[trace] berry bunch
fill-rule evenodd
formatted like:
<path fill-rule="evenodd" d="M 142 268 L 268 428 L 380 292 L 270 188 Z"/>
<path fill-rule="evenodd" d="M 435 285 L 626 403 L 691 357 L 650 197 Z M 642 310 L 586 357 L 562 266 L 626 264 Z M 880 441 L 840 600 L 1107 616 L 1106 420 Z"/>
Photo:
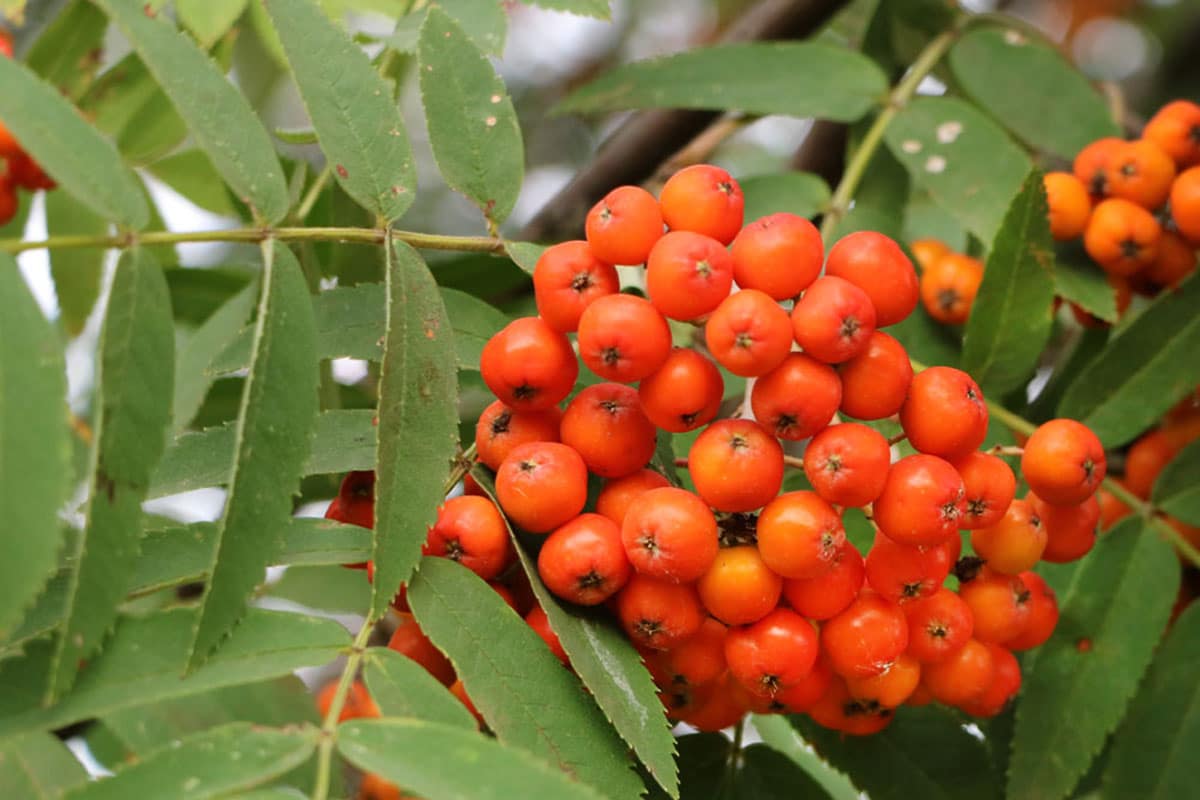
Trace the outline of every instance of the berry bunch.
<path fill-rule="evenodd" d="M 536 541 L 538 575 L 552 593 L 571 604 L 608 607 L 645 659 L 669 715 L 706 731 L 726 727 L 749 711 L 807 712 L 822 725 L 861 735 L 884 728 L 898 705 L 938 701 L 978 715 L 996 715 L 1017 690 L 1021 675 L 1013 651 L 1037 647 L 1051 634 L 1059 615 L 1053 591 L 1031 570 L 1040 560 L 1067 561 L 1081 557 L 1094 543 L 1105 454 L 1093 432 L 1073 420 L 1051 420 L 1030 436 L 1020 459 L 1029 494 L 1016 500 L 1017 477 L 1000 455 L 982 450 L 990 417 L 982 391 L 966 372 L 941 366 L 915 373 L 903 345 L 883 330 L 914 311 L 920 291 L 913 265 L 895 241 L 871 231 L 846 235 L 826 253 L 819 231 L 806 219 L 780 212 L 743 226 L 743 198 L 737 182 L 721 169 L 701 164 L 675 174 L 657 199 L 638 187 L 621 187 L 599 202 L 587 218 L 587 239 L 547 248 L 533 271 L 539 316 L 514 320 L 482 349 L 481 376 L 497 399 L 477 421 L 478 461 L 495 474 L 495 500 L 469 494 L 446 501 L 429 533 L 424 552 L 459 560 L 502 592 L 512 556 L 504 518 Z M 671 483 L 655 460 L 657 435 L 701 430 L 685 458 L 689 489 Z M 740 415 L 717 420 L 725 389 L 721 370 L 754 379 Z M 847 538 L 842 514 L 862 508 L 876 529 L 865 556 Z M 646 297 L 621 292 L 615 264 L 645 265 Z M 703 328 L 704 350 L 673 346 L 670 319 Z M 393 639 L 392 647 L 415 657 L 447 684 L 454 679 L 431 652 Z M 513 602 L 553 648 L 558 645 L 539 608 Z M 331 516 L 370 521 L 344 487 Z M 813 489 L 780 493 L 787 467 L 801 469 Z M 904 433 L 891 442 L 869 422 L 897 417 Z M 581 362 L 600 379 L 575 393 Z M 965 529 L 975 556 L 960 559 Z M 416 623 L 406 618 L 400 629 L 417 641 Z M 784 452 L 807 439 L 802 459 Z M 904 438 L 909 455 L 896 459 L 893 449 Z M 953 572 L 958 591 L 943 586 Z"/>
<path fill-rule="evenodd" d="M 0 121 L 0 225 L 4 225 L 15 217 L 19 207 L 18 189 L 23 188 L 31 192 L 43 189 L 48 190 L 55 188 L 55 182 L 46 175 L 39 166 L 22 148 L 20 144 Z M 4 31 L 0 29 L 0 57 L 12 58 L 13 52 L 11 40 Z"/>

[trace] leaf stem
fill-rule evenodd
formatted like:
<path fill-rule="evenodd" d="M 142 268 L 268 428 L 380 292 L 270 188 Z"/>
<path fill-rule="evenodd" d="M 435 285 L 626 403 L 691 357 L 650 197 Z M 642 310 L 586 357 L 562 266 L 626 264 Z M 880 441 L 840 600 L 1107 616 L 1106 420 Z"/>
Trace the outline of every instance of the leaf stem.
<path fill-rule="evenodd" d="M 332 176 L 331 166 L 327 164 L 317 176 L 292 215 L 296 222 L 302 222 L 312 210 Z"/>
<path fill-rule="evenodd" d="M 376 621 L 368 617 L 364 622 L 353 642 L 344 667 L 327 712 L 321 724 L 317 758 L 317 771 L 311 800 L 327 800 L 331 776 L 333 751 L 336 740 L 336 729 L 350 688 L 357 673 Z"/>
<path fill-rule="evenodd" d="M 307 242 L 330 241 L 348 243 L 381 244 L 388 234 L 381 228 L 336 227 L 256 227 L 214 231 L 122 233 L 115 235 L 74 235 L 52 236 L 43 240 L 0 239 L 0 252 L 16 253 L 41 249 L 101 248 L 125 249 L 138 245 L 158 245 L 205 242 L 230 242 L 259 243 L 270 237 L 285 242 Z M 418 249 L 484 253 L 502 253 L 506 244 L 505 240 L 496 237 L 440 235 L 398 230 L 392 230 L 392 240 L 405 242 Z"/>
<path fill-rule="evenodd" d="M 923 79 L 929 75 L 962 32 L 967 16 L 953 27 L 944 31 L 928 43 L 907 72 L 889 93 L 883 107 L 864 136 L 848 163 L 830 201 L 829 209 L 822 220 L 821 229 L 822 238 L 827 242 L 846 213 L 871 160 L 878 148 L 889 125 L 912 98 Z"/>

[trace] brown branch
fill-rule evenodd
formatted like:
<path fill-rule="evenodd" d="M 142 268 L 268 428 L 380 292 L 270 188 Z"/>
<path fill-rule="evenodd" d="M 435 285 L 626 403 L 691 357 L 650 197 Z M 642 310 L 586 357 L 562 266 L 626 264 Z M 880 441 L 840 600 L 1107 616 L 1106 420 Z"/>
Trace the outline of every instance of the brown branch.
<path fill-rule="evenodd" d="M 580 234 L 587 211 L 609 191 L 619 185 L 641 183 L 651 176 L 665 159 L 683 148 L 719 116 L 717 112 L 673 109 L 635 112 L 602 145 L 595 157 L 528 222 L 517 238 L 534 241 L 549 241 Z M 820 28 L 848 0 L 762 0 L 723 32 L 718 41 L 722 43 L 801 38 Z"/>

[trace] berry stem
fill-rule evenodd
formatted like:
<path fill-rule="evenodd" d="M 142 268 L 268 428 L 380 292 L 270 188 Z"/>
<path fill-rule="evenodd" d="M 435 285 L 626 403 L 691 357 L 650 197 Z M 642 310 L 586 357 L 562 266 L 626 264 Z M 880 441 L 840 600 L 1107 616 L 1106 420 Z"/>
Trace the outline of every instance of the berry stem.
<path fill-rule="evenodd" d="M 803 470 L 804 466 L 804 461 L 802 457 L 797 457 L 784 454 L 783 459 L 785 466 Z"/>
<path fill-rule="evenodd" d="M 305 242 L 328 241 L 348 243 L 382 244 L 389 232 L 381 228 L 334 227 L 257 227 L 214 231 L 169 232 L 163 231 L 109 235 L 74 235 L 52 236 L 43 240 L 0 239 L 0 252 L 17 253 L 36 249 L 112 248 L 123 249 L 138 245 L 155 245 L 206 242 L 232 242 L 259 243 L 271 237 L 286 242 Z M 502 253 L 507 241 L 496 237 L 439 235 L 393 229 L 390 234 L 393 241 L 403 241 L 419 249 L 485 253 Z"/>
<path fill-rule="evenodd" d="M 374 629 L 376 620 L 367 618 L 364 622 L 353 642 L 340 678 L 321 726 L 317 757 L 317 769 L 312 796 L 312 800 L 327 800 L 331 776 L 333 751 L 336 739 L 336 730 L 349 690 L 358 671 L 370 636 Z"/>
<path fill-rule="evenodd" d="M 735 112 L 730 112 L 718 118 L 662 163 L 652 176 L 642 186 L 656 195 L 668 178 L 678 170 L 706 161 L 713 152 L 728 138 L 753 122 L 761 118 L 757 115 L 747 115 Z"/>
<path fill-rule="evenodd" d="M 891 437 L 887 441 L 890 446 L 895 445 L 907 439 L 907 435 L 905 432 L 901 431 L 901 432 Z"/>
<path fill-rule="evenodd" d="M 995 445 L 989 450 L 990 454 L 998 456 L 1022 456 L 1024 451 L 1023 447 L 1015 446 Z"/>

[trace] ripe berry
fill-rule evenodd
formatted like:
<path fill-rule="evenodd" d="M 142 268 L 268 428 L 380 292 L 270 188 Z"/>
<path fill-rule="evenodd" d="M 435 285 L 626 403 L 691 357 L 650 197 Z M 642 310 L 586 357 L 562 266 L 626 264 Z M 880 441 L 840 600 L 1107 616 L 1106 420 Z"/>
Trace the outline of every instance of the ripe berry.
<path fill-rule="evenodd" d="M 1200 163 L 1200 106 L 1187 100 L 1176 100 L 1165 105 L 1148 121 L 1142 132 L 1143 138 L 1153 142 L 1169 155 L 1180 169 Z"/>
<path fill-rule="evenodd" d="M 784 467 L 782 446 L 757 423 L 747 420 L 727 419 L 714 422 L 699 435 L 689 450 L 688 469 L 697 493 L 708 505 L 720 511 L 731 512 L 746 512 L 760 508 L 777 495 L 782 484 Z"/>
<path fill-rule="evenodd" d="M 434 645 L 423 632 L 417 622 L 410 615 L 401 615 L 401 621 L 388 642 L 389 648 L 413 660 L 424 668 L 439 681 L 448 687 L 455 681 L 455 672 L 451 663 Z"/>
<path fill-rule="evenodd" d="M 1156 258 L 1162 231 L 1160 225 L 1150 212 L 1130 201 L 1118 198 L 1110 198 L 1099 203 L 1094 210 L 1084 233 L 1084 246 L 1089 255 L 1107 272 L 1120 276 L 1133 275 L 1153 262 Z"/>
<path fill-rule="evenodd" d="M 972 531 L 971 544 L 976 553 L 986 561 L 988 567 L 996 572 L 1007 575 L 1016 575 L 1032 568 L 1041 558 L 1047 542 L 1047 532 L 1035 507 L 1024 499 L 1012 501 L 1003 517 L 993 525 Z"/>
<path fill-rule="evenodd" d="M 816 359 L 830 364 L 843 362 L 863 352 L 876 325 L 876 312 L 870 298 L 863 290 L 846 280 L 833 276 L 826 276 L 817 279 L 797 302 L 792 313 L 793 330 L 796 341 L 806 353 Z"/>
<path fill-rule="evenodd" d="M 689 691 L 690 697 L 685 706 L 675 712 L 678 719 L 704 732 L 716 733 L 737 723 L 747 712 L 744 700 L 744 692 L 727 673 L 711 683 Z"/>
<path fill-rule="evenodd" d="M 910 242 L 909 248 L 916 260 L 922 272 L 930 267 L 939 259 L 952 252 L 946 244 L 936 239 L 926 238 Z"/>
<path fill-rule="evenodd" d="M 981 452 L 971 452 L 955 459 L 951 462 L 963 479 L 965 491 L 965 511 L 959 523 L 960 528 L 970 530 L 988 527 L 997 523 L 1003 517 L 1015 495 L 1016 487 L 1016 478 L 1010 466 L 1002 458 Z"/>
<path fill-rule="evenodd" d="M 325 518 L 366 528 L 374 528 L 374 490 L 376 478 L 373 470 L 347 472 L 340 485 L 338 495 L 330 505 L 325 514 Z"/>
<path fill-rule="evenodd" d="M 773 370 L 788 356 L 793 342 L 793 329 L 788 313 L 765 293 L 752 289 L 744 289 L 727 297 L 710 316 L 705 326 L 706 346 L 718 362 L 736 376 L 755 377 Z"/>
<path fill-rule="evenodd" d="M 981 641 L 1000 643 L 1010 640 L 1022 634 L 1030 618 L 1030 594 L 1024 583 L 1019 577 L 984 571 L 974 579 L 963 584 L 959 590 L 960 596 L 971 610 L 974 620 L 974 637 Z"/>
<path fill-rule="evenodd" d="M 671 335 L 667 322 L 660 312 L 646 300 L 628 294 L 614 294 L 599 299 L 585 310 L 580 320 L 578 336 L 579 357 L 590 369 L 605 380 L 627 383 L 638 381 L 650 375 L 664 363 L 671 350 Z"/>
<path fill-rule="evenodd" d="M 756 381 L 751 392 L 751 406 L 756 420 L 780 439 L 799 441 L 810 437 L 827 426 L 841 403 L 841 382 L 832 367 L 804 353 L 790 353 L 780 365 Z"/>
<path fill-rule="evenodd" d="M 868 339 L 868 344 L 862 353 L 839 365 L 838 370 L 842 385 L 842 398 L 840 410 L 851 417 L 864 420 L 882 419 L 898 413 L 908 394 L 913 376 L 913 370 L 906 350 L 896 339 L 881 331 L 875 331 Z"/>
<path fill-rule="evenodd" d="M 732 258 L 723 245 L 710 237 L 684 231 L 674 231 L 663 236 L 653 248 L 646 265 L 646 288 L 651 301 L 666 317 L 684 321 L 700 318 L 712 312 L 729 294 L 732 285 L 733 267 Z"/>
<path fill-rule="evenodd" d="M 539 442 L 522 445 L 514 449 L 504 461 L 497 472 L 495 484 L 497 499 L 505 513 L 513 523 L 532 533 L 547 533 L 574 518 L 582 511 L 587 498 L 587 469 L 582 458 L 574 449 L 563 444 Z"/>
<path fill-rule="evenodd" d="M 439 509 L 435 523 L 429 528 L 426 540 L 422 547 L 422 554 L 448 558 L 462 564 L 485 580 L 490 580 L 500 574 L 509 563 L 512 553 L 507 525 L 491 499 L 464 495 L 447 500 Z"/>
<path fill-rule="evenodd" d="M 959 253 L 949 253 L 924 270 L 921 275 L 919 287 L 922 304 L 932 318 L 945 324 L 956 325 L 966 323 L 983 278 L 983 264 L 977 259 Z"/>
<path fill-rule="evenodd" d="M 1092 210 L 1092 202 L 1086 186 L 1073 174 L 1065 172 L 1048 172 L 1042 177 L 1048 201 L 1050 230 L 1053 238 L 1059 241 L 1065 241 L 1077 238 L 1083 234 Z"/>
<path fill-rule="evenodd" d="M 962 709 L 968 714 L 978 717 L 993 717 L 999 714 L 1019 690 L 1021 683 L 1021 672 L 1019 663 L 1010 650 L 989 642 L 986 646 L 992 656 L 993 672 L 992 678 L 980 695 L 962 705 Z"/>
<path fill-rule="evenodd" d="M 596 501 L 596 512 L 608 518 L 618 525 L 622 525 L 628 509 L 634 500 L 642 494 L 652 489 L 669 486 L 669 481 L 660 473 L 651 469 L 643 469 L 623 477 L 606 481 Z"/>
<path fill-rule="evenodd" d="M 1073 173 L 1085 186 L 1090 194 L 1095 197 L 1105 196 L 1108 192 L 1107 180 L 1110 166 L 1115 156 L 1115 152 L 1125 144 L 1124 140 L 1114 137 L 1105 137 L 1089 144 L 1079 151 L 1073 162 Z"/>
<path fill-rule="evenodd" d="M 826 266 L 826 274 L 843 278 L 863 290 L 868 296 L 876 311 L 876 327 L 885 327 L 902 321 L 916 308 L 919 292 L 917 275 L 910 260 L 896 242 L 883 234 L 869 231 L 859 231 L 847 235 L 837 242 L 830 251 Z"/>
<path fill-rule="evenodd" d="M 873 505 L 873 519 L 883 533 L 897 543 L 915 546 L 939 544 L 957 535 L 959 522 L 964 513 L 964 484 L 957 471 L 946 461 L 935 456 L 919 454 L 904 458 L 892 465 L 882 492 Z"/>
<path fill-rule="evenodd" d="M 557 635 L 553 630 L 544 609 L 539 606 L 535 605 L 525 617 L 525 621 L 544 642 L 554 656 L 565 666 L 569 663 L 568 657 Z"/>
<path fill-rule="evenodd" d="M 851 696 L 861 702 L 873 703 L 884 708 L 896 708 L 905 702 L 919 685 L 921 673 L 921 664 L 909 654 L 903 653 L 883 672 L 874 676 L 863 678 L 846 678 L 846 686 Z"/>
<path fill-rule="evenodd" d="M 813 578 L 786 580 L 783 586 L 783 594 L 790 606 L 805 617 L 817 620 L 827 620 L 837 615 L 847 608 L 857 597 L 864 583 L 865 571 L 863 558 L 853 544 L 847 541 L 843 543 L 835 555 L 829 570 Z"/>
<path fill-rule="evenodd" d="M 555 405 L 540 411 L 517 412 L 498 400 L 489 405 L 481 414 L 476 426 L 475 442 L 478 460 L 494 471 L 498 469 L 500 464 L 515 447 L 532 442 L 545 441 L 558 442 L 562 413 Z"/>
<path fill-rule="evenodd" d="M 835 677 L 826 660 L 819 655 L 809 673 L 796 684 L 776 692 L 772 699 L 771 710 L 787 713 L 802 713 L 807 711 L 817 703 L 828 691 Z"/>
<path fill-rule="evenodd" d="M 695 350 L 688 348 L 674 348 L 660 368 L 639 383 L 638 393 L 643 411 L 655 426 L 671 433 L 683 433 L 706 425 L 717 416 L 724 394 L 724 380 L 718 368 L 707 358 Z"/>
<path fill-rule="evenodd" d="M 1126 453 L 1123 482 L 1128 489 L 1142 499 L 1149 499 L 1153 487 L 1158 477 L 1166 466 L 1178 454 L 1178 448 L 1170 439 L 1165 430 L 1160 428 L 1149 432 L 1138 438 Z"/>
<path fill-rule="evenodd" d="M 623 477 L 640 469 L 653 457 L 656 446 L 656 428 L 643 412 L 636 389 L 617 383 L 602 383 L 584 388 L 569 404 L 563 414 L 561 429 L 562 442 L 579 453 L 590 472 L 605 478 Z"/>
<path fill-rule="evenodd" d="M 19 200 L 16 185 L 10 182 L 4 175 L 0 174 L 0 225 L 4 225 L 14 219 L 19 209 Z M 0 136 L 4 129 L 0 125 Z"/>
<path fill-rule="evenodd" d="M 962 647 L 973 636 L 974 618 L 970 609 L 960 596 L 941 586 L 933 594 L 905 603 L 902 607 L 908 624 L 909 636 L 908 652 L 922 663 L 933 663 L 945 660 Z"/>
<path fill-rule="evenodd" d="M 761 290 L 777 301 L 792 299 L 806 289 L 819 276 L 824 258 L 824 248 L 819 231 L 809 220 L 794 214 L 783 212 L 763 217 L 746 225 L 734 240 L 731 249 L 734 267 L 734 278 L 740 288 Z"/>
<path fill-rule="evenodd" d="M 989 415 L 982 392 L 974 380 L 964 371 L 948 367 L 930 367 L 914 377 L 907 400 L 900 412 L 900 420 L 909 442 L 920 452 L 950 458 L 963 455 L 978 448 L 986 438 Z"/>
<path fill-rule="evenodd" d="M 743 625 L 752 623 L 762 618 L 778 605 L 782 590 L 782 579 L 767 567 L 756 548 L 750 544 L 720 549 L 708 570 L 696 584 L 703 607 L 713 616 L 729 625 Z"/>
<path fill-rule="evenodd" d="M 1192 167 L 1179 175 L 1173 183 L 1170 196 L 1171 217 L 1180 233 L 1195 246 L 1200 246 L 1200 167 Z"/>
<path fill-rule="evenodd" d="M 640 573 L 657 579 L 682 583 L 696 581 L 708 570 L 718 552 L 718 530 L 716 520 L 707 505 L 691 492 L 673 486 L 646 491 L 631 503 L 621 528 L 621 538 L 626 553 L 634 568 Z"/>
<path fill-rule="evenodd" d="M 917 547 L 897 543 L 882 534 L 877 534 L 865 560 L 866 581 L 874 591 L 896 603 L 928 596 L 939 590 L 953 565 L 953 555 L 946 545 L 932 545 Z"/>
<path fill-rule="evenodd" d="M 598 514 L 584 513 L 559 528 L 548 536 L 538 555 L 538 572 L 548 589 L 562 599 L 581 605 L 595 605 L 605 601 L 627 583 L 633 571 L 622 545 L 620 530 L 614 522 Z"/>
<path fill-rule="evenodd" d="M 365 773 L 359 786 L 358 800 L 406 800 L 406 796 L 396 785 L 389 782 L 380 775 L 373 773 Z M 412 800 L 410 795 L 407 800 Z"/>
<path fill-rule="evenodd" d="M 850 694 L 844 679 L 835 676 L 826 692 L 808 711 L 814 722 L 826 728 L 851 735 L 861 736 L 872 735 L 880 732 L 890 723 L 894 716 L 891 709 L 883 708 L 872 702 L 864 702 L 854 699 Z"/>
<path fill-rule="evenodd" d="M 740 186 L 725 170 L 709 165 L 694 165 L 678 171 L 664 185 L 660 195 L 660 204 L 664 221 L 672 231 L 689 231 L 706 235 L 727 246 L 742 228 L 743 220 L 744 198 Z"/>
<path fill-rule="evenodd" d="M 515 320 L 487 341 L 481 353 L 481 372 L 483 380 L 495 396 L 514 410 L 533 411 L 548 409 L 566 397 L 574 386 L 578 373 L 578 362 L 567 338 L 539 318 L 530 317 Z"/>
<path fill-rule="evenodd" d="M 1017 636 L 1002 643 L 1004 647 L 1019 651 L 1028 650 L 1039 646 L 1047 640 L 1053 632 L 1059 619 L 1059 610 L 1055 593 L 1041 576 L 1033 572 L 1023 572 L 1019 577 L 1030 594 L 1026 604 L 1029 608 L 1029 618 L 1024 630 Z"/>
<path fill-rule="evenodd" d="M 1110 197 L 1126 199 L 1148 210 L 1154 210 L 1166 202 L 1175 174 L 1175 166 L 1170 156 L 1152 141 L 1139 140 L 1124 143 L 1113 147 L 1105 176 L 1107 193 Z"/>
<path fill-rule="evenodd" d="M 707 618 L 695 634 L 671 650 L 664 652 L 649 651 L 651 658 L 657 661 L 658 670 L 664 673 L 672 684 L 694 687 L 706 684 L 719 678 L 726 672 L 725 644 L 728 628 L 714 618 Z"/>
<path fill-rule="evenodd" d="M 624 630 L 635 643 L 653 649 L 668 650 L 681 643 L 700 630 L 705 615 L 695 588 L 691 585 L 666 582 L 635 574 L 616 597 L 616 610 Z"/>
<path fill-rule="evenodd" d="M 740 684 L 754 694 L 769 696 L 800 683 L 812 669 L 818 653 L 818 636 L 810 622 L 792 610 L 777 608 L 753 624 L 730 629 L 725 640 L 725 656 L 730 672 Z"/>
<path fill-rule="evenodd" d="M 992 652 L 984 643 L 976 639 L 971 639 L 945 659 L 925 666 L 922 672 L 922 682 L 929 690 L 937 701 L 947 705 L 961 707 L 981 697 L 994 678 L 995 668 Z"/>
<path fill-rule="evenodd" d="M 1196 252 L 1188 241 L 1174 231 L 1164 230 L 1159 243 L 1158 255 L 1141 276 L 1156 286 L 1175 288 L 1194 272 L 1196 265 Z M 1118 301 L 1118 312 L 1123 311 Z"/>
<path fill-rule="evenodd" d="M 1041 558 L 1052 563 L 1067 563 L 1079 559 L 1091 550 L 1096 540 L 1096 532 L 1100 516 L 1099 502 L 1093 494 L 1080 504 L 1068 506 L 1057 506 L 1048 504 L 1031 491 L 1026 500 L 1040 519 L 1047 538 Z"/>
<path fill-rule="evenodd" d="M 637 265 L 645 262 L 653 246 L 663 234 L 663 216 L 657 200 L 648 192 L 638 186 L 621 186 L 611 191 L 593 207 L 587 216 L 585 224 L 586 240 L 597 257 L 612 264 Z"/>
<path fill-rule="evenodd" d="M 8 173 L 10 181 L 20 187 L 32 192 L 40 190 L 51 190 L 56 188 L 57 184 L 28 153 L 22 151 L 8 157 Z"/>
<path fill-rule="evenodd" d="M 826 653 L 833 671 L 844 677 L 871 677 L 885 671 L 907 648 L 909 635 L 905 617 L 900 607 L 874 592 L 863 591 L 853 604 L 822 626 L 820 637 L 822 650 Z"/>
<path fill-rule="evenodd" d="M 1099 528 L 1101 532 L 1109 530 L 1120 521 L 1132 513 L 1132 509 L 1110 492 L 1101 488 L 1096 495 L 1100 517 Z M 1046 514 L 1043 518 L 1043 523 L 1047 524 L 1049 532 L 1050 523 L 1046 521 L 1052 514 Z"/>
<path fill-rule="evenodd" d="M 1031 490 L 1048 503 L 1058 505 L 1076 505 L 1095 493 L 1106 473 L 1106 457 L 1100 441 L 1090 429 L 1075 420 L 1057 419 L 1043 424 L 1030 436 L 1024 448 L 1021 461 L 1022 473 Z"/>
<path fill-rule="evenodd" d="M 610 264 L 596 257 L 586 241 L 568 241 L 549 247 L 538 259 L 533 274 L 535 297 L 539 315 L 548 325 L 561 332 L 572 332 L 576 330 L 583 312 L 596 298 L 619 292 L 619 283 L 615 268 Z"/>
<path fill-rule="evenodd" d="M 891 456 L 889 443 L 878 431 L 857 423 L 845 423 L 829 426 L 814 436 L 804 452 L 804 470 L 806 476 L 818 495 L 831 504 L 847 507 L 859 507 L 873 502 L 882 491 L 890 465 Z"/>
<path fill-rule="evenodd" d="M 812 491 L 795 491 L 780 495 L 765 506 L 759 516 L 757 524 L 757 538 L 758 548 L 763 560 L 772 571 L 786 578 L 796 579 L 817 577 L 831 570 L 838 553 L 846 542 L 845 533 L 840 516 L 829 504 Z"/>

